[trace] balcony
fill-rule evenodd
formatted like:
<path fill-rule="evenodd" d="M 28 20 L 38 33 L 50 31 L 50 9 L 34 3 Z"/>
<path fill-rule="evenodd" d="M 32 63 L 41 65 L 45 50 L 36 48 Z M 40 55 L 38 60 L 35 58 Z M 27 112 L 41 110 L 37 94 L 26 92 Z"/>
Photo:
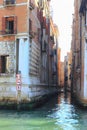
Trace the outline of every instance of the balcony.
<path fill-rule="evenodd" d="M 32 10 L 36 7 L 35 6 L 31 1 L 29 5 L 30 10 Z"/>
<path fill-rule="evenodd" d="M 4 3 L 5 6 L 10 6 L 15 5 L 15 0 L 5 0 Z"/>

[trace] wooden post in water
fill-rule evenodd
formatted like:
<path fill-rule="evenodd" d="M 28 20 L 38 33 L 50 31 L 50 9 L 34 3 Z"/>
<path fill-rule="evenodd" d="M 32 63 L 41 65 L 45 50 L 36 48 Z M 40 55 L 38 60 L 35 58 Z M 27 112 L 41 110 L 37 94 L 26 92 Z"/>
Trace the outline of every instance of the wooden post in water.
<path fill-rule="evenodd" d="M 18 112 L 20 109 L 21 97 L 21 84 L 22 86 L 21 78 L 21 72 L 19 72 L 16 76 L 16 84 L 17 96 L 17 108 Z"/>

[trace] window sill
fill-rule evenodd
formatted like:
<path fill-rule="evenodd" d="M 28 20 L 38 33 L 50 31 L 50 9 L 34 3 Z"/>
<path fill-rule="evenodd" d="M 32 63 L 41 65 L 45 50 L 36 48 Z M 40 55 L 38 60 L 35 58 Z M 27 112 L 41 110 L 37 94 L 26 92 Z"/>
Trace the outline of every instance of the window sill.
<path fill-rule="evenodd" d="M 16 4 L 4 4 L 4 7 L 16 6 Z"/>
<path fill-rule="evenodd" d="M 15 36 L 17 34 L 2 34 L 2 36 Z"/>
<path fill-rule="evenodd" d="M 12 75 L 13 74 L 7 73 L 0 73 L 0 77 L 11 77 Z"/>

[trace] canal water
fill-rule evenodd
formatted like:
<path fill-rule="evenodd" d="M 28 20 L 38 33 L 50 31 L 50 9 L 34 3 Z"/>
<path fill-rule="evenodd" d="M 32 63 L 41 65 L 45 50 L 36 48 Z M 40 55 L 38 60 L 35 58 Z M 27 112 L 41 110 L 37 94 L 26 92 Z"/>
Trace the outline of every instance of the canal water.
<path fill-rule="evenodd" d="M 0 110 L 0 130 L 87 130 L 87 111 L 86 109 L 84 110 L 80 108 L 75 105 L 74 104 L 71 100 L 71 98 L 70 93 L 67 93 L 66 95 L 63 93 L 56 95 L 52 97 L 50 97 L 50 100 L 45 102 L 46 103 L 42 106 L 31 111 L 24 111 L 18 112 L 14 110 Z"/>

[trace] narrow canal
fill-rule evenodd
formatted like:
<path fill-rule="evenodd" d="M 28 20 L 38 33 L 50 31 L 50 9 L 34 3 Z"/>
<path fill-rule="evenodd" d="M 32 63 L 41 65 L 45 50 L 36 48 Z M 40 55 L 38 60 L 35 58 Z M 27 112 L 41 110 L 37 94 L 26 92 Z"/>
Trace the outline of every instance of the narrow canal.
<path fill-rule="evenodd" d="M 39 108 L 34 109 L 36 110 L 28 111 L 23 111 L 19 112 L 15 111 L 0 110 L 0 130 L 87 130 L 87 110 L 83 110 L 80 108 L 79 108 L 71 102 L 71 98 L 70 93 L 67 93 L 67 95 L 65 95 L 62 93 L 58 95 L 56 95 L 42 106 Z"/>

